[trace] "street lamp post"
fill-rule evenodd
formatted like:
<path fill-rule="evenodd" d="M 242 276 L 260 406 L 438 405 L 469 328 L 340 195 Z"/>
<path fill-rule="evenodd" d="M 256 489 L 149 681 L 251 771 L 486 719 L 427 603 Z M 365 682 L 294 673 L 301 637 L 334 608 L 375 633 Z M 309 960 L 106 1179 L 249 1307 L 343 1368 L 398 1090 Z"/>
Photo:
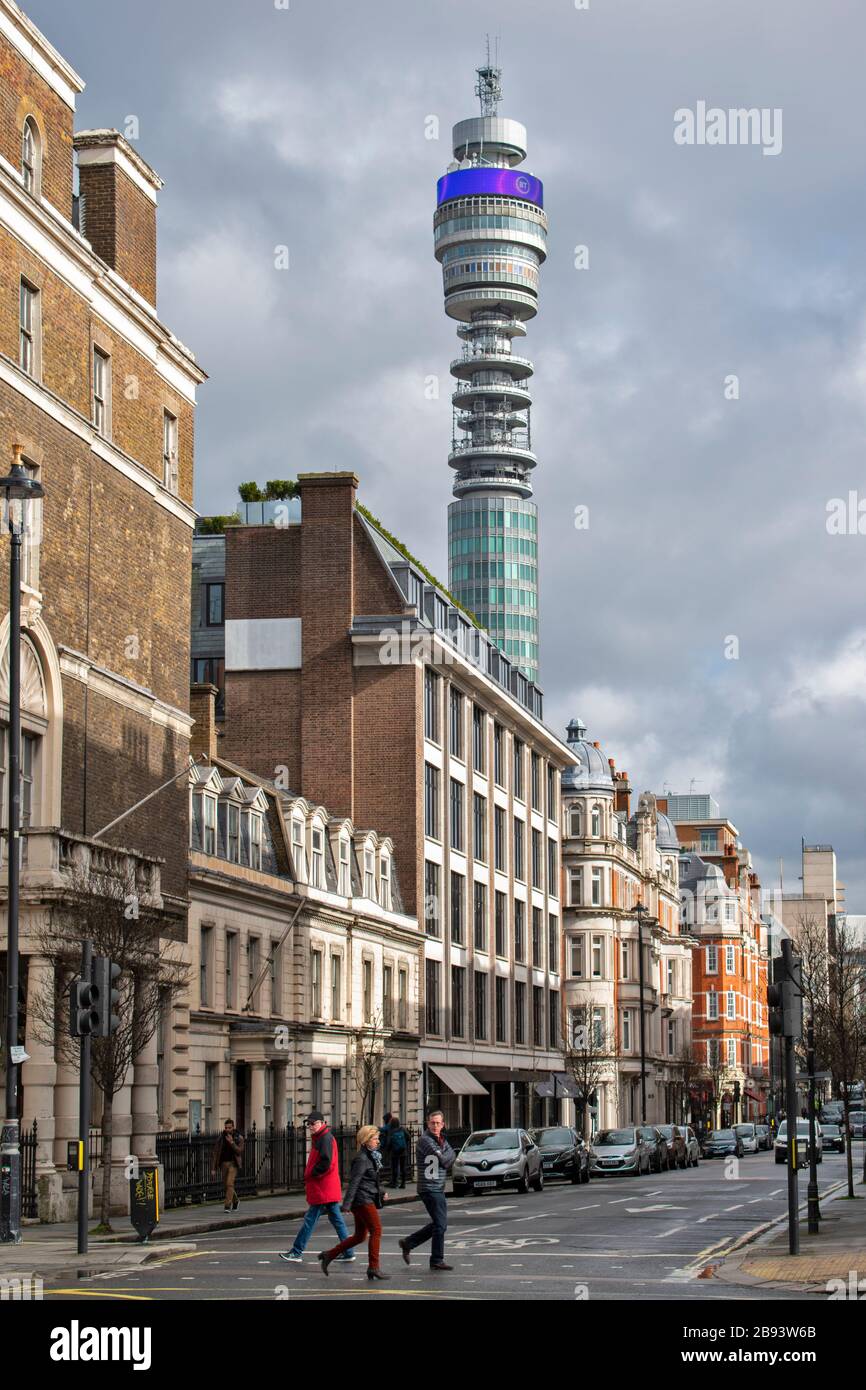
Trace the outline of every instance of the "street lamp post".
<path fill-rule="evenodd" d="M 17 444 L 13 448 L 14 460 L 10 475 L 0 480 L 0 491 L 5 496 L 10 542 L 9 697 L 9 755 L 7 861 L 8 871 L 7 937 L 7 1013 L 5 1111 L 0 1139 L 0 1243 L 21 1243 L 21 1223 L 20 1118 L 18 1111 L 18 1068 L 21 1062 L 18 1039 L 20 830 L 20 585 L 22 541 L 27 517 L 26 504 L 45 495 L 41 483 L 29 476 L 21 460 L 23 448 Z"/>
<path fill-rule="evenodd" d="M 640 1049 L 641 1123 L 646 1125 L 646 1085 L 645 1062 L 645 1028 L 644 1005 L 644 970 L 642 928 L 643 917 L 649 911 L 643 904 L 639 903 L 634 908 L 638 926 L 638 955 L 639 977 L 639 1027 Z"/>

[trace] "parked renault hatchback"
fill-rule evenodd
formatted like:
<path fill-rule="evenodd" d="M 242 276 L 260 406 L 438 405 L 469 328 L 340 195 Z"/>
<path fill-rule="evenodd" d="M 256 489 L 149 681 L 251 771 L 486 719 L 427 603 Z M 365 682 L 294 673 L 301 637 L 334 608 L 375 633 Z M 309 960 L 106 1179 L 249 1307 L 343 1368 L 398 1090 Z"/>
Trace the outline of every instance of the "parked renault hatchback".
<path fill-rule="evenodd" d="M 492 1190 L 514 1185 L 519 1193 L 526 1193 L 531 1185 L 539 1193 L 543 1188 L 544 1178 L 540 1150 L 524 1129 L 493 1129 L 472 1131 L 458 1154 L 452 1169 L 453 1190 L 455 1195 L 462 1195 L 472 1191 Z"/>

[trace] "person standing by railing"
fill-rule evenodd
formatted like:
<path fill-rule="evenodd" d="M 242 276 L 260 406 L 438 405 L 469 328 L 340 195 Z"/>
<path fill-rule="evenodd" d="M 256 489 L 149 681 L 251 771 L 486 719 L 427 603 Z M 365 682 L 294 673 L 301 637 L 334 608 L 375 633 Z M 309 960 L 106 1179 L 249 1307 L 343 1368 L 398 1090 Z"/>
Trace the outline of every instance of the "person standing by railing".
<path fill-rule="evenodd" d="M 340 1200 L 342 1191 L 336 1142 L 320 1111 L 312 1111 L 304 1121 L 311 1133 L 311 1144 L 305 1170 L 304 1181 L 308 1209 L 301 1227 L 290 1250 L 280 1254 L 280 1258 L 288 1262 L 301 1263 L 304 1250 L 321 1215 L 326 1214 L 340 1239 L 348 1239 L 348 1231 L 340 1209 Z M 348 1261 L 355 1260 L 354 1254 L 350 1250 L 342 1257 Z"/>
<path fill-rule="evenodd" d="M 394 1115 L 391 1119 L 389 1130 L 389 1148 L 391 1160 L 391 1187 L 404 1189 L 406 1184 L 406 1170 L 408 1151 L 409 1137 L 398 1116 Z"/>
<path fill-rule="evenodd" d="M 239 1206 L 239 1198 L 235 1190 L 236 1181 L 242 1162 L 245 1141 L 243 1135 L 235 1132 L 233 1119 L 225 1119 L 223 1132 L 217 1139 L 212 1154 L 212 1173 L 221 1173 L 224 1187 L 224 1204 L 226 1212 L 237 1210 Z"/>

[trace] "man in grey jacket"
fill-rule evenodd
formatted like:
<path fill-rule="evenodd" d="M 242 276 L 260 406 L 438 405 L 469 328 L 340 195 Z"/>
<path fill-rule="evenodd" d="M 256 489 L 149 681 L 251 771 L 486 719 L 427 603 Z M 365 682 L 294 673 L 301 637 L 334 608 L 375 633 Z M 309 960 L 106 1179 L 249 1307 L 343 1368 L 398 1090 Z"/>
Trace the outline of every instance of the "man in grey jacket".
<path fill-rule="evenodd" d="M 453 1268 L 444 1261 L 444 1242 L 447 1225 L 447 1201 L 445 1191 L 446 1176 L 457 1157 L 444 1135 L 444 1116 L 442 1110 L 433 1110 L 427 1116 L 427 1129 L 416 1145 L 416 1175 L 418 1192 L 430 1218 L 427 1224 L 406 1238 L 398 1242 L 406 1265 L 410 1264 L 410 1251 L 432 1239 L 430 1262 L 430 1270 L 447 1271 Z"/>

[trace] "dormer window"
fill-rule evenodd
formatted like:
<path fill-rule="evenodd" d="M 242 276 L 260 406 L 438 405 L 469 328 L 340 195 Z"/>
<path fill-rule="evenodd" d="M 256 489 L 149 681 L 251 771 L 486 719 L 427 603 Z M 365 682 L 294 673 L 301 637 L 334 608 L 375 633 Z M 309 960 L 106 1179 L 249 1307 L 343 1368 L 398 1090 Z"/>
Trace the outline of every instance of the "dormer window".
<path fill-rule="evenodd" d="M 40 141 L 37 126 L 32 117 L 28 117 L 24 124 L 22 139 L 22 174 L 25 190 L 33 196 L 38 196 L 40 191 L 41 173 L 41 152 Z"/>
<path fill-rule="evenodd" d="M 193 848 L 209 855 L 216 855 L 216 797 L 200 792 L 195 792 L 192 799 L 193 805 Z"/>
<path fill-rule="evenodd" d="M 239 806 L 229 803 L 227 807 L 227 857 L 232 862 L 240 862 L 240 839 Z"/>
<path fill-rule="evenodd" d="M 385 853 L 382 853 L 380 860 L 380 890 L 379 899 L 380 903 L 385 909 L 390 910 L 392 906 L 391 897 L 390 857 Z"/>
<path fill-rule="evenodd" d="M 350 849 L 349 838 L 345 835 L 341 835 L 339 841 L 339 876 L 338 891 L 343 896 L 348 897 L 352 896 Z"/>
<path fill-rule="evenodd" d="M 306 866 L 304 840 L 304 823 L 299 817 L 292 817 L 292 856 L 296 881 L 306 882 Z"/>
<path fill-rule="evenodd" d="M 364 850 L 364 897 L 375 902 L 375 853 L 372 847 L 368 845 Z"/>
<path fill-rule="evenodd" d="M 253 812 L 250 817 L 251 844 L 250 848 L 251 858 L 251 867 L 257 870 L 262 871 L 262 850 L 263 824 L 261 814 Z"/>
<path fill-rule="evenodd" d="M 311 832 L 311 885 L 321 888 L 325 887 L 324 853 L 324 833 L 320 826 L 314 825 Z"/>

